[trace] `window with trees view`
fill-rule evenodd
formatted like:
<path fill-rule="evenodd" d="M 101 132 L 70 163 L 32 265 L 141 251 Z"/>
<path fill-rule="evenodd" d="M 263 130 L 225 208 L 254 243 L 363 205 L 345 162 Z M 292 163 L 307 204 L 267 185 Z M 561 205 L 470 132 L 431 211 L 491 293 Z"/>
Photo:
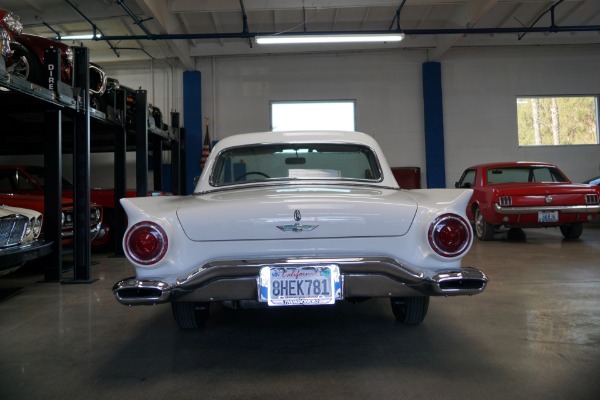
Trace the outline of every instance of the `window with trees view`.
<path fill-rule="evenodd" d="M 518 132 L 519 146 L 542 146 L 565 145 L 599 144 L 599 125 L 598 116 L 599 96 L 578 97 L 566 96 L 564 97 L 517 97 Z"/>

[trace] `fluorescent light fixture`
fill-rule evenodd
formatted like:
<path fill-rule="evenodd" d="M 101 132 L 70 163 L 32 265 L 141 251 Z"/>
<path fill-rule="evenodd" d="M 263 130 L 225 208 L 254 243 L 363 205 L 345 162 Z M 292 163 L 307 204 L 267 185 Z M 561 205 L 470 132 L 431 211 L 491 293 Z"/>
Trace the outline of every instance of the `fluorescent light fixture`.
<path fill-rule="evenodd" d="M 256 43 L 261 44 L 290 44 L 325 43 L 354 43 L 377 42 L 398 42 L 404 39 L 404 33 L 387 33 L 385 34 L 292 34 L 294 35 L 287 34 L 264 36 L 256 36 Z"/>
<path fill-rule="evenodd" d="M 57 39 L 64 40 L 89 40 L 97 38 L 101 38 L 103 36 L 99 33 L 96 33 L 96 35 L 92 34 L 85 34 L 61 36 L 59 39 L 57 36 Z"/>

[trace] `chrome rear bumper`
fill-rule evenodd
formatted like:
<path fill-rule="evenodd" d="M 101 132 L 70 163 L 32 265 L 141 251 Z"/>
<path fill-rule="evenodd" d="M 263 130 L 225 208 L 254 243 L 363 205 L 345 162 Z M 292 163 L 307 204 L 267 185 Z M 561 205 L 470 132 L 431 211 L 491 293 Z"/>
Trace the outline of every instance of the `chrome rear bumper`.
<path fill-rule="evenodd" d="M 371 297 L 438 296 L 472 295 L 480 293 L 485 289 L 488 279 L 486 275 L 477 269 L 468 267 L 440 272 L 431 277 L 425 277 L 423 273 L 416 272 L 390 258 L 362 257 L 358 258 L 302 258 L 252 261 L 248 260 L 221 261 L 205 264 L 187 277 L 178 280 L 172 285 L 160 280 L 129 278 L 116 283 L 113 288 L 113 292 L 118 302 L 125 305 L 150 305 L 168 302 L 173 300 L 190 301 L 258 300 L 257 282 L 261 268 L 267 266 L 297 266 L 338 265 L 342 278 L 342 292 L 344 298 Z"/>

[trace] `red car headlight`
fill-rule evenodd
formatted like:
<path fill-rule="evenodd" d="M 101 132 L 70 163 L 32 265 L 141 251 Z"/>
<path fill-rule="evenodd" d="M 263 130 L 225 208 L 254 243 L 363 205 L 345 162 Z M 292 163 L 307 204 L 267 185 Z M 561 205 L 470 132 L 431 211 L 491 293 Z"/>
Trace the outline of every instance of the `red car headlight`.
<path fill-rule="evenodd" d="M 145 221 L 133 225 L 127 232 L 125 238 L 125 250 L 128 256 L 136 262 L 143 265 L 149 265 L 154 264 L 161 260 L 167 252 L 168 246 L 168 239 L 164 230 L 158 224 L 151 222 Z"/>
<path fill-rule="evenodd" d="M 428 233 L 428 237 L 431 248 L 438 254 L 444 257 L 455 257 L 464 253 L 468 248 L 472 240 L 470 227 L 465 219 L 455 214 L 444 214 L 434 220 L 430 226 Z"/>

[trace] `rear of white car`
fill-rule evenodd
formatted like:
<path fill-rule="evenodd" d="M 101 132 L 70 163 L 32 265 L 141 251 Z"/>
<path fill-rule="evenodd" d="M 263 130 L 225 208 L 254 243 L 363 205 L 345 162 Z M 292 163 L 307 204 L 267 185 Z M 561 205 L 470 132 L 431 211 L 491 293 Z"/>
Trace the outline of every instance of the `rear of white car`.
<path fill-rule="evenodd" d="M 403 191 L 399 189 L 380 149 L 372 138 L 354 132 L 270 133 L 242 135 L 225 139 L 214 149 L 194 195 L 177 197 L 122 199 L 130 226 L 123 242 L 128 259 L 136 266 L 136 276 L 117 283 L 114 288 L 117 301 L 129 305 L 172 303 L 175 318 L 181 327 L 197 327 L 205 321 L 211 301 L 254 302 L 268 306 L 326 305 L 345 299 L 389 297 L 395 315 L 402 323 L 417 324 L 426 316 L 429 296 L 468 295 L 480 293 L 486 287 L 487 277 L 479 270 L 461 267 L 461 259 L 472 245 L 472 230 L 463 213 L 472 191 L 455 189 Z"/>

